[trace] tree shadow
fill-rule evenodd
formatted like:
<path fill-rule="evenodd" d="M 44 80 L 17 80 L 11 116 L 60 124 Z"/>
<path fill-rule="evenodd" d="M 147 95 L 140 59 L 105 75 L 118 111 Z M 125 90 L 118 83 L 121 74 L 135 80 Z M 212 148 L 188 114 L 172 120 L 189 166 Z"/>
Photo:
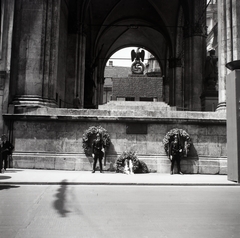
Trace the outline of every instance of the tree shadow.
<path fill-rule="evenodd" d="M 59 189 L 57 191 L 56 196 L 55 194 L 56 200 L 54 202 L 54 207 L 57 211 L 62 217 L 66 217 L 67 215 L 67 213 L 71 212 L 69 211 L 65 208 L 66 206 L 66 195 L 67 185 L 65 184 L 67 180 L 63 180 L 61 185 Z"/>

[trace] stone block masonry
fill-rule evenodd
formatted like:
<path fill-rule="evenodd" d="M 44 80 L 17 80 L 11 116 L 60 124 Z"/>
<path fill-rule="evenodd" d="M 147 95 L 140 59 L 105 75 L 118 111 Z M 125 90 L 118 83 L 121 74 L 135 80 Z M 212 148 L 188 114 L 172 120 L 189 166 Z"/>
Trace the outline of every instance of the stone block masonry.
<path fill-rule="evenodd" d="M 164 149 L 162 141 L 167 132 L 174 128 L 179 128 L 183 129 L 191 136 L 192 142 L 188 157 L 182 159 L 182 169 L 184 173 L 217 174 L 227 174 L 226 127 L 226 114 L 218 112 L 180 112 L 165 108 L 163 113 L 159 113 L 159 110 L 146 112 L 144 109 L 140 110 L 136 116 L 133 111 L 121 110 L 81 110 L 49 108 L 41 108 L 34 111 L 32 110 L 27 111 L 23 114 L 4 115 L 4 118 L 13 120 L 13 141 L 15 148 L 13 155 L 13 163 L 15 168 L 61 169 L 66 170 L 91 170 L 92 166 L 92 158 L 85 155 L 82 146 L 82 134 L 91 126 L 95 126 L 100 125 L 108 131 L 111 139 L 111 144 L 107 152 L 107 165 L 103 168 L 106 170 L 114 170 L 115 162 L 118 156 L 124 151 L 131 150 L 136 152 L 139 159 L 143 160 L 151 170 L 160 173 L 169 173 L 170 168 L 170 164 Z M 142 134 L 127 133 L 127 126 L 129 123 L 138 124 L 145 124 L 147 130 Z"/>
<path fill-rule="evenodd" d="M 156 98 L 158 102 L 159 101 L 163 101 L 163 91 L 162 78 L 160 77 L 130 77 L 126 78 L 113 78 L 113 85 L 112 98 L 113 100 L 117 100 L 117 98 L 124 98 L 129 97 L 134 98 L 134 101 L 140 101 L 140 98 Z"/>

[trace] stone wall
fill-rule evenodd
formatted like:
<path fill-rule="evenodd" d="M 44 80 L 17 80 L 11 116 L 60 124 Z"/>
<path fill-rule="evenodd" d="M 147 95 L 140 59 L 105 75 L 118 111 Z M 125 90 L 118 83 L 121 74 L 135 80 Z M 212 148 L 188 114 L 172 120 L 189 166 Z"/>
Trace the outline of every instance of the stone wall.
<path fill-rule="evenodd" d="M 121 111 L 94 110 L 44 109 L 37 112 L 30 112 L 26 114 L 12 115 L 5 115 L 6 119 L 14 120 L 13 129 L 13 142 L 15 146 L 15 150 L 13 156 L 14 167 L 19 168 L 64 169 L 69 170 L 91 170 L 92 164 L 92 158 L 85 155 L 82 146 L 82 134 L 91 126 L 101 126 L 107 130 L 111 138 L 111 145 L 107 152 L 107 165 L 103 168 L 106 170 L 114 170 L 115 162 L 117 158 L 123 151 L 130 150 L 136 151 L 138 157 L 144 161 L 152 171 L 163 173 L 168 173 L 170 168 L 170 164 L 164 149 L 162 141 L 167 132 L 174 128 L 179 128 L 183 129 L 191 136 L 192 142 L 188 157 L 182 160 L 182 169 L 184 173 L 227 174 L 226 127 L 226 121 L 222 115 L 217 113 L 185 112 L 177 112 L 166 110 L 162 115 L 153 112 L 140 117 L 134 116 L 129 111 L 126 115 Z M 135 130 L 126 130 L 132 126 Z"/>
<path fill-rule="evenodd" d="M 139 101 L 141 97 L 144 98 L 155 98 L 159 101 L 163 101 L 163 89 L 162 78 L 160 77 L 150 77 L 144 76 L 140 77 L 136 77 L 132 76 L 134 77 L 122 78 L 113 78 L 112 99 L 113 100 L 117 100 L 118 97 L 124 98 L 128 97 L 132 97 L 136 100 L 134 101 Z"/>

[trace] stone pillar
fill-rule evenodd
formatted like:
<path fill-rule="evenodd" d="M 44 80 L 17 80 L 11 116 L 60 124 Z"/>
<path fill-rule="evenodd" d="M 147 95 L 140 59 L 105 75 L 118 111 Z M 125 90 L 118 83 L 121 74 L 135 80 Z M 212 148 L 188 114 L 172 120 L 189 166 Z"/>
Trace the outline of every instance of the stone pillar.
<path fill-rule="evenodd" d="M 188 33 L 189 29 L 188 25 L 185 29 L 184 34 L 184 74 L 184 105 L 183 105 L 186 110 L 190 110 L 192 103 L 191 91 L 192 85 L 191 74 L 192 76 L 191 58 L 192 60 L 191 51 L 191 38 L 190 38 Z"/>
<path fill-rule="evenodd" d="M 78 61 L 79 59 L 78 69 L 77 86 L 78 84 L 77 88 L 78 92 L 77 93 L 79 94 L 81 101 L 81 108 L 83 108 L 84 102 L 84 91 L 85 67 L 85 63 L 86 45 L 86 36 L 83 31 L 82 33 L 79 34 L 79 50 Z"/>
<path fill-rule="evenodd" d="M 203 82 L 204 62 L 206 53 L 205 52 L 206 43 L 205 42 L 206 35 L 205 34 L 205 30 L 204 26 L 198 23 L 193 24 L 195 25 L 189 26 L 185 29 L 185 51 L 184 57 L 185 55 L 184 67 L 185 71 L 184 88 L 184 104 L 187 110 L 197 111 L 201 111 L 201 101 L 200 97 L 202 93 L 203 86 Z"/>
<path fill-rule="evenodd" d="M 19 108 L 27 106 L 40 106 L 38 105 L 56 106 L 56 86 L 58 57 L 58 49 L 60 14 L 61 0 L 53 1 L 49 0 L 45 1 L 39 1 L 21 0 L 16 1 L 15 28 L 15 35 L 14 39 L 15 43 L 14 50 L 14 71 L 12 79 L 14 87 L 12 94 L 14 95 L 13 104 Z"/>
<path fill-rule="evenodd" d="M 2 91 L 1 92 L 1 103 L 2 113 L 7 113 L 9 101 L 11 100 L 11 96 L 9 96 L 10 88 L 10 82 L 11 62 L 12 40 L 13 29 L 14 15 L 15 1 L 13 0 L 2 0 L 1 3 L 1 32 L 2 30 L 0 41 L 0 55 L 1 59 L 0 74 L 0 87 Z M 0 124 L 2 125 L 2 119 L 0 119 Z M 0 130 L 1 130 L 2 126 L 0 126 Z"/>
<path fill-rule="evenodd" d="M 175 91 L 174 74 L 174 61 L 171 57 L 169 60 L 168 80 L 169 82 L 169 105 L 174 106 L 175 106 Z"/>
<path fill-rule="evenodd" d="M 226 85 L 227 91 L 226 90 L 227 100 L 227 155 L 228 179 L 232 181 L 240 182 L 240 119 L 239 115 L 240 111 L 239 107 L 240 97 L 240 90 L 239 92 L 240 84 L 240 69 L 237 69 L 227 75 L 227 81 Z M 240 64 L 240 61 L 237 63 Z"/>
<path fill-rule="evenodd" d="M 239 0 L 218 0 L 218 31 L 219 67 L 219 76 L 218 80 L 219 90 L 219 102 L 217 110 L 226 110 L 226 75 L 231 72 L 224 66 L 229 62 L 240 59 L 240 24 L 239 26 L 240 18 L 240 4 Z"/>
<path fill-rule="evenodd" d="M 218 58 L 215 54 L 215 50 L 213 49 L 209 51 L 209 55 L 206 57 L 205 66 L 205 70 L 203 88 L 203 92 L 201 96 L 202 106 L 202 111 L 215 111 L 218 104 L 218 92 L 216 86 L 218 79 L 218 68 L 217 66 L 218 62 Z"/>
<path fill-rule="evenodd" d="M 170 104 L 170 85 L 169 70 L 167 70 L 169 67 L 169 62 L 170 61 L 166 60 L 166 64 L 163 63 L 164 66 L 162 70 L 163 74 L 163 101 L 168 104 Z"/>
<path fill-rule="evenodd" d="M 218 100 L 218 105 L 217 110 L 226 110 L 226 79 L 227 69 L 225 66 L 227 62 L 226 55 L 226 7 L 226 3 L 225 5 L 226 0 L 218 0 L 218 53 L 219 57 L 218 64 L 218 70 L 219 74 L 218 79 L 218 93 L 219 91 Z"/>
<path fill-rule="evenodd" d="M 178 109 L 183 110 L 184 107 L 183 102 L 183 92 L 182 73 L 182 63 L 180 58 L 171 58 L 169 61 L 169 68 L 173 70 L 173 87 L 171 91 L 173 91 L 173 95 L 171 95 L 171 99 L 173 96 L 173 105 L 177 107 Z"/>
<path fill-rule="evenodd" d="M 68 48 L 69 55 L 69 59 L 70 59 L 72 64 L 68 66 L 68 75 L 71 77 L 67 79 L 66 88 L 71 94 L 67 94 L 64 96 L 68 97 L 69 102 L 70 101 L 74 99 L 78 94 L 78 96 L 80 100 L 80 108 L 83 108 L 84 102 L 84 89 L 85 67 L 85 62 L 86 36 L 80 28 L 76 34 L 72 34 L 71 37 L 72 38 L 71 45 L 71 49 Z M 69 35 L 68 38 L 70 38 Z"/>
<path fill-rule="evenodd" d="M 184 105 L 186 110 L 197 111 L 201 111 L 201 96 L 203 88 L 203 81 L 204 65 L 206 54 L 206 1 L 202 0 L 193 0 L 189 2 L 189 19 L 185 19 L 185 24 L 183 32 L 184 40 Z"/>

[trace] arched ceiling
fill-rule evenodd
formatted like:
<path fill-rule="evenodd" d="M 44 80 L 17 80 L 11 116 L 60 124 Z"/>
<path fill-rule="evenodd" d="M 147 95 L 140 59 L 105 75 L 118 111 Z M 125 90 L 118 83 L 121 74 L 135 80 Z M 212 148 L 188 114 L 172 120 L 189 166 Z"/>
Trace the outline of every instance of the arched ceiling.
<path fill-rule="evenodd" d="M 115 52 L 120 49 L 129 46 L 138 46 L 146 49 L 153 53 L 159 60 L 174 54 L 177 28 L 178 22 L 177 22 L 180 6 L 187 5 L 188 0 L 115 0 L 84 0 L 80 2 L 76 0 L 78 6 L 81 5 L 78 9 L 82 9 L 77 13 L 81 15 L 77 17 L 86 30 L 88 49 L 88 57 L 93 59 L 97 55 L 102 61 L 102 65 L 106 62 L 109 57 Z"/>

